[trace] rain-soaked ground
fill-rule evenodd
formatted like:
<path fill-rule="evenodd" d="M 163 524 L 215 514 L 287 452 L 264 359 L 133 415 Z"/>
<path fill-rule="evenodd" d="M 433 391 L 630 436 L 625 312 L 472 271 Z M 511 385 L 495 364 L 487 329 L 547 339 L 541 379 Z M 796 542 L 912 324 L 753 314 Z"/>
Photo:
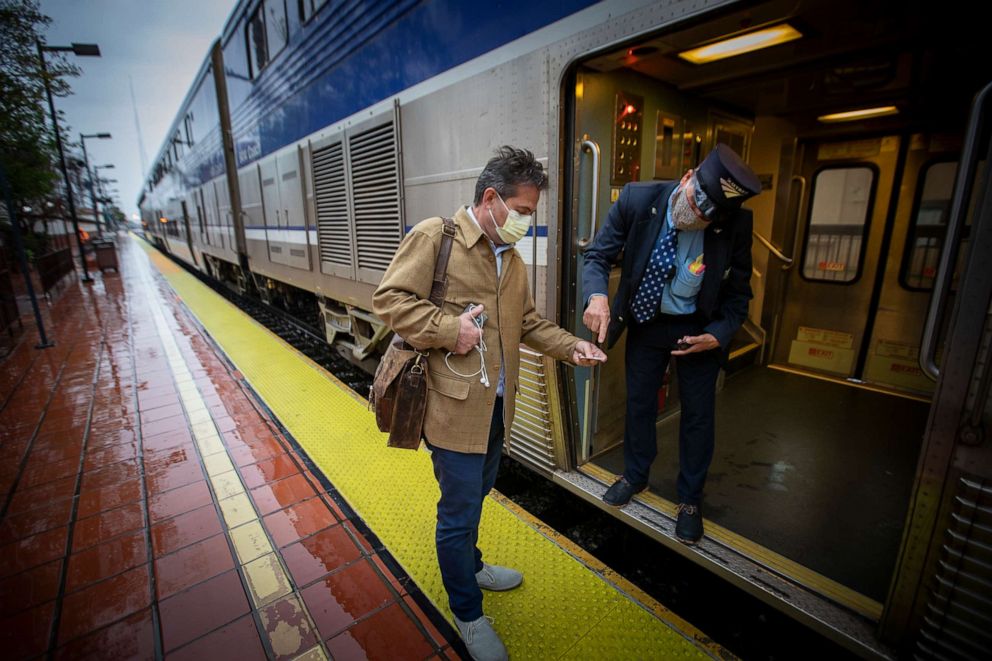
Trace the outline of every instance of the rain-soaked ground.
<path fill-rule="evenodd" d="M 741 590 L 513 460 L 504 456 L 495 488 L 538 519 L 569 539 L 733 653 L 745 659 L 835 659 L 854 658 L 848 651 Z M 297 316 L 233 292 L 197 272 L 187 268 L 191 272 L 279 335 L 358 393 L 367 394 L 371 385 L 371 376 L 338 354 L 323 342 L 312 320 L 302 324 Z"/>

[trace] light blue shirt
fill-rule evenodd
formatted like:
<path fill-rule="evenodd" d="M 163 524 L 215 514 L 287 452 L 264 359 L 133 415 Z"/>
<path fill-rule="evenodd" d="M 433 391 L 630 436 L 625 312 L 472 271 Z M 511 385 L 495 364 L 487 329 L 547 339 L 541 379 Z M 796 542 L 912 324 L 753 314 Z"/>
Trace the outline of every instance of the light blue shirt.
<path fill-rule="evenodd" d="M 691 273 L 688 267 L 697 257 L 703 255 L 704 239 L 704 230 L 681 230 L 678 234 L 676 271 L 671 279 L 667 280 L 662 295 L 660 310 L 663 314 L 678 315 L 693 314 L 696 309 L 696 300 L 703 278 L 703 273 L 696 275 Z M 666 216 L 668 227 L 674 227 L 671 215 L 672 199 L 670 198 Z"/>
<path fill-rule="evenodd" d="M 489 244 L 495 255 L 498 280 L 501 276 L 502 264 L 502 254 L 507 251 L 513 248 L 515 244 L 507 244 L 497 245 L 489 239 L 488 235 L 483 232 L 483 236 Z M 504 392 L 505 378 L 505 370 L 502 361 L 502 353 L 500 370 L 496 392 L 497 396 L 503 396 Z M 482 229 L 478 219 L 475 217 L 471 206 L 466 205 L 466 211 L 470 218 Z"/>
<path fill-rule="evenodd" d="M 686 315 L 696 311 L 696 299 L 704 274 L 695 275 L 688 271 L 689 265 L 699 256 L 703 255 L 704 239 L 704 230 L 700 230 L 680 230 L 678 235 L 677 250 L 677 266 L 673 277 L 666 281 L 660 304 L 660 311 L 665 314 L 676 315 Z M 681 188 L 679 185 L 670 196 L 666 209 L 666 224 L 668 228 L 674 228 L 672 217 L 673 200 Z M 608 294 L 599 292 L 589 295 L 589 301 L 594 296 Z"/>

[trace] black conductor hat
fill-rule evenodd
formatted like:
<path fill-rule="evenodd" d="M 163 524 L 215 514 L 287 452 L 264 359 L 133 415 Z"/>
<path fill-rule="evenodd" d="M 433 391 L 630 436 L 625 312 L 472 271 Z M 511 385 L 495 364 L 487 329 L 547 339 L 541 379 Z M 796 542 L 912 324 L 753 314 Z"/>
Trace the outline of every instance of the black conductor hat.
<path fill-rule="evenodd" d="M 711 204 L 706 206 L 712 208 L 714 220 L 738 210 L 744 201 L 758 194 L 762 190 L 759 179 L 746 163 L 730 148 L 720 142 L 700 164 L 694 173 L 696 181 Z M 700 204 L 700 208 L 710 217 L 709 209 Z"/>

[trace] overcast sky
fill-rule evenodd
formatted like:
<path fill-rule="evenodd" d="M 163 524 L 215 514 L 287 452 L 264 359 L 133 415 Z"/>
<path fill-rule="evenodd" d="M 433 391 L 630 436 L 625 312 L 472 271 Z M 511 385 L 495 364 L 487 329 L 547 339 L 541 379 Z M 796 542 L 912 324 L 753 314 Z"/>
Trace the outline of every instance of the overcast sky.
<path fill-rule="evenodd" d="M 72 43 L 98 43 L 102 54 L 101 58 L 69 56 L 83 69 L 82 75 L 71 81 L 74 92 L 72 96 L 55 100 L 57 107 L 63 111 L 74 141 L 80 133 L 111 132 L 112 140 L 86 139 L 91 165 L 113 163 L 115 170 L 101 170 L 101 176 L 118 179 L 119 199 L 127 216 L 137 212 L 136 202 L 144 179 L 128 76 L 132 78 L 142 138 L 147 159 L 154 158 L 193 79 L 234 5 L 236 0 L 41 0 L 41 11 L 54 19 L 45 37 L 49 45 L 68 45 Z"/>

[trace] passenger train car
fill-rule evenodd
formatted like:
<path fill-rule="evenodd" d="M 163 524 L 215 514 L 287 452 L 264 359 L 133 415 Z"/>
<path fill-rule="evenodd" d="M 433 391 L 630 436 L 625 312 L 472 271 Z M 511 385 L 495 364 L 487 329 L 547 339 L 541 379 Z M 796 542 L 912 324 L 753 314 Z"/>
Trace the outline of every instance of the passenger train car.
<path fill-rule="evenodd" d="M 992 631 L 992 449 L 988 440 L 992 200 L 988 195 L 990 65 L 976 19 L 965 6 L 845 0 L 528 2 L 241 0 L 209 52 L 150 171 L 140 201 L 145 232 L 163 249 L 205 273 L 320 326 L 331 344 L 360 365 L 373 366 L 389 330 L 370 312 L 372 292 L 405 232 L 421 218 L 449 213 L 471 200 L 475 179 L 496 146 L 507 143 L 531 148 L 550 169 L 550 189 L 542 196 L 536 228 L 519 245 L 542 314 L 587 337 L 580 321 L 582 256 L 624 183 L 678 177 L 721 141 L 740 152 L 762 179 L 764 192 L 749 203 L 754 215 L 752 303 L 719 386 L 716 454 L 704 506 L 708 538 L 694 549 L 674 541 L 673 520 L 679 414 L 675 386 L 660 391 L 659 455 L 648 490 L 615 516 L 861 654 L 951 658 L 983 655 Z M 622 342 L 601 369 L 574 368 L 525 349 L 509 455 L 594 504 L 622 468 L 624 366 Z"/>

